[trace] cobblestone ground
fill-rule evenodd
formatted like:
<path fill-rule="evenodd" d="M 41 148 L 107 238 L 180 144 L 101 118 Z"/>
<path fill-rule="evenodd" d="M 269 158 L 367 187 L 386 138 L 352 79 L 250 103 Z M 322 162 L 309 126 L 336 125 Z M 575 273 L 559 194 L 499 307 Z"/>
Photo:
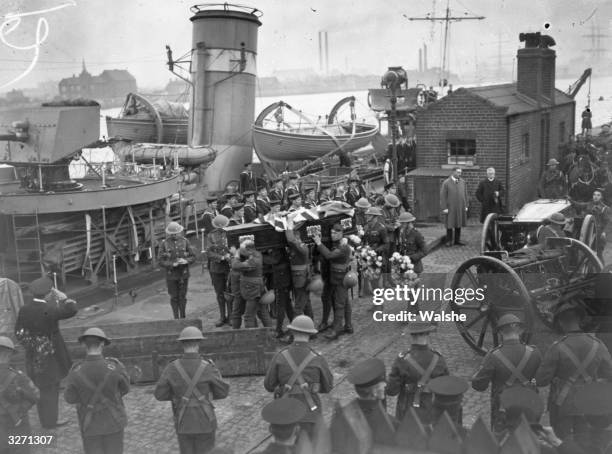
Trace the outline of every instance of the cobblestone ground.
<path fill-rule="evenodd" d="M 330 343 L 320 338 L 314 342 L 314 347 L 326 357 L 334 373 L 335 387 L 329 395 L 323 396 L 324 415 L 329 420 L 335 401 L 353 398 L 352 386 L 345 379 L 350 366 L 368 357 L 377 356 L 384 360 L 388 371 L 396 355 L 409 347 L 409 337 L 404 322 L 373 322 L 371 298 L 366 297 L 353 300 L 353 323 L 356 329 L 354 334 Z M 228 399 L 215 402 L 219 428 L 217 434 L 218 445 L 230 448 L 237 454 L 247 453 L 261 448 L 268 439 L 267 425 L 260 418 L 260 410 L 272 397 L 263 389 L 263 376 L 227 378 L 231 387 Z M 157 402 L 152 394 L 153 385 L 133 387 L 125 399 L 129 420 L 125 436 L 126 454 L 149 454 L 178 452 L 169 403 Z M 92 311 L 68 322 L 78 325 L 161 318 L 170 316 L 165 288 L 159 284 L 140 290 L 135 303 L 121 300 L 119 309 L 104 315 L 107 306 L 100 306 L 99 315 Z M 478 254 L 480 226 L 472 226 L 465 229 L 463 238 L 469 245 L 464 247 L 439 248 L 426 257 L 423 281 L 426 286 L 441 287 L 447 282 L 454 268 L 465 260 Z M 432 337 L 432 346 L 444 355 L 453 374 L 466 378 L 470 377 L 482 358 L 475 354 L 457 333 L 454 323 L 441 323 Z M 205 329 L 212 329 L 217 316 L 217 310 L 207 273 L 194 272 L 190 284 L 190 300 L 188 304 L 188 314 L 202 317 Z M 56 435 L 53 447 L 33 449 L 37 453 L 81 453 L 82 446 L 74 408 L 65 404 L 61 399 L 60 417 L 70 419 L 70 424 L 58 430 L 46 433 Z M 489 421 L 489 398 L 487 393 L 477 393 L 470 389 L 464 397 L 464 424 L 469 427 L 480 414 Z M 385 303 L 385 312 L 395 312 L 405 309 L 405 303 L 393 302 Z M 31 411 L 30 416 L 33 426 L 33 434 L 42 434 L 35 411 Z M 537 335 L 544 347 L 552 340 L 551 334 Z M 317 320 L 320 313 L 320 303 L 316 298 L 313 303 Z M 395 397 L 388 400 L 389 411 L 393 413 L 395 408 Z M 440 233 L 439 229 L 426 232 L 431 238 Z M 441 304 L 429 303 L 436 308 Z"/>

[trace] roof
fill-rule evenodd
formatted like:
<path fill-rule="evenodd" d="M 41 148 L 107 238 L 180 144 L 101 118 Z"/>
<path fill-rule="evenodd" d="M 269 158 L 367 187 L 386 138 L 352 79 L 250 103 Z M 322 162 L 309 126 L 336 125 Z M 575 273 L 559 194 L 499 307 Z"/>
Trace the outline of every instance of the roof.
<path fill-rule="evenodd" d="M 136 79 L 126 70 L 121 70 L 116 69 L 112 70 L 105 70 L 100 74 L 100 78 L 110 79 L 116 81 L 133 81 Z"/>
<path fill-rule="evenodd" d="M 536 101 L 528 96 L 518 92 L 516 83 L 505 83 L 507 84 L 491 85 L 468 88 L 464 89 L 471 93 L 483 99 L 496 107 L 503 108 L 507 108 L 506 115 L 512 115 L 534 111 L 538 110 L 538 106 Z M 555 89 L 555 103 L 544 102 L 542 106 L 546 108 L 556 105 L 560 105 L 574 102 L 573 99 L 558 89 Z"/>

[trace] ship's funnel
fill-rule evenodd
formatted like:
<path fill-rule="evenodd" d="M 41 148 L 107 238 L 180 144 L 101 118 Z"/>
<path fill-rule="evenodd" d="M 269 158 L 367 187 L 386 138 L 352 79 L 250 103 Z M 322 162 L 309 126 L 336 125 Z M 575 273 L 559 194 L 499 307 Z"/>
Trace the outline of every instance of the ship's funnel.
<path fill-rule="evenodd" d="M 246 163 L 250 162 L 252 155 L 251 128 L 255 114 L 257 36 L 261 13 L 257 9 L 224 3 L 213 5 L 198 5 L 191 8 L 193 13 L 192 68 L 193 93 L 189 132 L 189 144 L 193 147 L 210 147 L 216 150 L 216 159 L 206 172 L 205 179 L 209 191 L 221 190 L 231 181 L 236 179 Z"/>

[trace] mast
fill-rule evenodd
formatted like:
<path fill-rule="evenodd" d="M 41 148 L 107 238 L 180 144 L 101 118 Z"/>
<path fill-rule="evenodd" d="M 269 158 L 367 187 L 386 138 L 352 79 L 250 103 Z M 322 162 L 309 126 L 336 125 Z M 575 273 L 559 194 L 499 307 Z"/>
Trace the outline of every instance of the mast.
<path fill-rule="evenodd" d="M 443 17 L 428 16 L 424 17 L 408 17 L 408 20 L 413 21 L 440 21 L 444 23 L 444 34 L 442 58 L 442 62 L 440 70 L 440 86 L 442 86 L 442 82 L 445 77 L 444 76 L 450 73 L 449 62 L 449 53 L 448 44 L 450 28 L 450 24 L 452 21 L 473 20 L 481 20 L 486 18 L 483 16 L 466 16 L 462 17 L 456 16 L 451 16 L 450 7 L 450 0 L 447 0 L 447 4 L 445 14 Z"/>

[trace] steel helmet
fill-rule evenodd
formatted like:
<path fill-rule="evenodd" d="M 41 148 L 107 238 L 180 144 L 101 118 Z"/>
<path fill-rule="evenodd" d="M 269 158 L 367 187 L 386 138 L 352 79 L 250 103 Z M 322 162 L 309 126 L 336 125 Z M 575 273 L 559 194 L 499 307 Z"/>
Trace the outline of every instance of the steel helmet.
<path fill-rule="evenodd" d="M 183 230 L 183 226 L 176 222 L 170 222 L 167 226 L 165 231 L 168 235 L 181 233 Z"/>
<path fill-rule="evenodd" d="M 309 291 L 318 295 L 322 294 L 323 286 L 324 286 L 323 281 L 320 275 L 316 274 L 311 280 L 307 288 Z"/>
<path fill-rule="evenodd" d="M 353 271 L 348 271 L 344 277 L 343 282 L 343 286 L 346 288 L 351 288 L 358 284 L 358 278 L 357 274 Z"/>
<path fill-rule="evenodd" d="M 94 337 L 102 339 L 106 345 L 110 344 L 110 341 L 106 335 L 101 329 L 96 327 L 91 327 L 93 328 L 88 328 L 78 339 L 79 343 L 83 341 L 85 337 Z"/>
<path fill-rule="evenodd" d="M 265 305 L 272 304 L 275 300 L 276 298 L 274 290 L 269 290 L 263 294 L 260 299 L 260 303 Z"/>
<path fill-rule="evenodd" d="M 416 220 L 415 216 L 408 212 L 404 212 L 403 214 L 402 212 L 398 218 L 398 222 L 402 223 L 406 223 L 413 222 Z"/>
<path fill-rule="evenodd" d="M 228 226 L 229 224 L 229 220 L 226 216 L 222 215 L 217 215 L 212 221 L 212 223 L 213 227 L 218 228 L 223 228 Z"/>
<path fill-rule="evenodd" d="M 366 209 L 371 207 L 371 203 L 365 198 L 361 197 L 355 204 L 355 206 L 364 209 Z"/>
<path fill-rule="evenodd" d="M 504 326 L 506 326 L 512 324 L 522 324 L 522 322 L 516 315 L 512 314 L 505 314 L 499 318 L 497 322 L 497 329 L 499 329 Z"/>
<path fill-rule="evenodd" d="M 400 205 L 400 201 L 398 197 L 392 194 L 388 194 L 384 196 L 384 200 L 386 204 L 392 207 L 399 207 Z"/>
<path fill-rule="evenodd" d="M 180 334 L 178 338 L 179 341 L 198 340 L 203 340 L 204 337 L 200 329 L 195 326 L 188 326 L 183 329 Z"/>
<path fill-rule="evenodd" d="M 291 323 L 286 327 L 290 330 L 297 332 L 309 334 L 317 334 L 318 330 L 315 328 L 313 320 L 309 317 L 305 315 L 299 315 L 294 318 Z"/>
<path fill-rule="evenodd" d="M 5 336 L 0 336 L 0 347 L 6 348 L 11 350 L 15 350 L 15 348 L 14 344 L 10 338 Z"/>

